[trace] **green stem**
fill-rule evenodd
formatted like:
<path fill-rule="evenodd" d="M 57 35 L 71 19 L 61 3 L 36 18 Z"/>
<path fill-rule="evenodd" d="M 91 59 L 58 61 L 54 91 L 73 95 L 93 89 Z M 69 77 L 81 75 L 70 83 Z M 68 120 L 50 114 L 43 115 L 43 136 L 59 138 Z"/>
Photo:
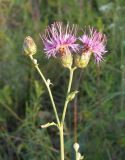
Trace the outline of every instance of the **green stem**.
<path fill-rule="evenodd" d="M 43 80 L 48 90 L 51 101 L 53 108 L 56 118 L 58 125 L 60 137 L 60 146 L 61 156 L 61 160 L 64 160 L 64 132 L 63 130 L 65 117 L 68 104 L 69 100 L 68 102 L 67 97 L 70 92 L 72 83 L 74 70 L 76 69 L 76 67 L 72 68 L 70 68 L 70 76 L 69 81 L 68 88 L 66 96 L 66 99 L 64 104 L 64 108 L 62 116 L 61 122 L 60 122 L 56 108 L 55 104 L 51 91 L 50 87 L 50 83 L 46 80 L 43 74 L 39 68 L 37 62 L 36 58 L 35 60 L 32 56 L 30 56 L 31 60 L 35 66 L 35 67 Z"/>
<path fill-rule="evenodd" d="M 45 78 L 43 74 L 39 68 L 37 62 L 35 58 L 34 60 L 32 56 L 30 56 L 30 57 L 32 61 L 35 66 L 36 70 L 37 70 L 44 82 L 46 86 L 49 93 L 49 94 L 53 108 L 56 118 L 58 124 L 59 126 L 60 122 L 57 111 L 53 97 L 51 92 L 50 85 Z M 36 62 L 35 63 L 35 61 L 36 61 Z"/>
<path fill-rule="evenodd" d="M 78 152 L 75 152 L 76 160 L 78 160 L 77 156 L 78 158 L 77 153 Z"/>
<path fill-rule="evenodd" d="M 64 160 L 64 136 L 63 129 L 63 125 L 61 124 L 59 128 L 60 138 L 60 148 L 61 156 L 61 160 Z"/>
<path fill-rule="evenodd" d="M 1 102 L 0 102 L 4 108 L 8 110 L 15 118 L 21 122 L 23 122 L 23 120 L 11 109 L 12 108 L 7 105 Z"/>
<path fill-rule="evenodd" d="M 72 83 L 74 70 L 77 68 L 71 68 L 70 71 L 70 75 L 68 87 L 67 93 L 66 98 L 70 92 Z M 65 101 L 64 108 L 61 122 L 63 125 L 65 118 L 66 112 L 68 104 L 68 102 L 67 97 Z"/>
<path fill-rule="evenodd" d="M 63 130 L 65 117 L 68 104 L 69 100 L 68 102 L 67 97 L 70 92 L 73 78 L 73 73 L 76 68 L 71 68 L 70 71 L 70 76 L 69 81 L 68 88 L 66 96 L 66 98 L 64 106 L 64 110 L 63 111 L 61 123 L 59 127 L 60 137 L 60 146 L 61 156 L 61 160 L 64 160 L 64 131 Z"/>

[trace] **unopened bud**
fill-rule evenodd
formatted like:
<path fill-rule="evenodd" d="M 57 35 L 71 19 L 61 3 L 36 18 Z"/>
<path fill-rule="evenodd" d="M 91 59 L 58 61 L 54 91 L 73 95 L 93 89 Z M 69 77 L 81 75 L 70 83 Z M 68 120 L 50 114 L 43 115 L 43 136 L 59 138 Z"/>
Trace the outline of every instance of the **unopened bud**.
<path fill-rule="evenodd" d="M 73 55 L 66 55 L 61 57 L 61 62 L 63 66 L 67 68 L 71 68 L 73 59 L 72 56 Z"/>
<path fill-rule="evenodd" d="M 75 60 L 75 65 L 79 68 L 84 68 L 88 65 L 91 55 L 91 53 L 82 53 L 81 55 L 77 54 L 76 56 L 75 54 L 74 62 Z"/>
<path fill-rule="evenodd" d="M 80 91 L 75 90 L 77 91 L 74 91 L 68 94 L 67 99 L 67 101 L 71 101 L 75 98 L 76 94 Z"/>
<path fill-rule="evenodd" d="M 79 144 L 77 143 L 76 142 L 73 146 L 75 151 L 78 152 L 79 148 Z"/>
<path fill-rule="evenodd" d="M 29 36 L 27 36 L 24 40 L 23 47 L 23 51 L 24 55 L 31 56 L 35 54 L 37 50 L 36 44 L 35 43 L 33 39 Z"/>

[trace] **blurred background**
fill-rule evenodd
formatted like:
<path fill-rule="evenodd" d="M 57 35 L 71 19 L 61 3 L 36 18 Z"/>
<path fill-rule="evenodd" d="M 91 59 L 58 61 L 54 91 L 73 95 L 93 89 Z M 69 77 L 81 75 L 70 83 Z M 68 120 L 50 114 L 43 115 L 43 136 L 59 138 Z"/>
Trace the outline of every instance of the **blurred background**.
<path fill-rule="evenodd" d="M 81 28 L 88 25 L 94 26 L 107 35 L 107 49 L 108 51 L 104 61 L 98 68 L 92 60 L 86 69 L 82 70 L 77 70 L 75 74 L 73 89 L 77 88 L 80 92 L 74 101 L 69 105 L 65 127 L 65 160 L 74 160 L 73 144 L 76 139 L 80 144 L 80 152 L 84 155 L 86 160 L 125 160 L 125 52 L 125 0 L 0 0 L 0 160 L 59 160 L 59 135 L 57 130 L 54 126 L 47 129 L 41 129 L 39 126 L 49 121 L 54 121 L 55 119 L 50 101 L 45 87 L 36 71 L 33 67 L 29 58 L 22 55 L 22 46 L 24 38 L 28 35 L 33 37 L 38 47 L 38 53 L 35 57 L 38 59 L 39 65 L 46 77 L 50 79 L 55 84 L 52 88 L 55 100 L 58 107 L 58 111 L 61 115 L 63 105 L 65 97 L 65 93 L 67 88 L 68 70 L 63 68 L 56 60 L 46 58 L 43 52 L 43 49 L 39 34 L 42 33 L 47 25 L 59 20 L 65 23 L 68 21 L 72 24 L 75 23 Z"/>

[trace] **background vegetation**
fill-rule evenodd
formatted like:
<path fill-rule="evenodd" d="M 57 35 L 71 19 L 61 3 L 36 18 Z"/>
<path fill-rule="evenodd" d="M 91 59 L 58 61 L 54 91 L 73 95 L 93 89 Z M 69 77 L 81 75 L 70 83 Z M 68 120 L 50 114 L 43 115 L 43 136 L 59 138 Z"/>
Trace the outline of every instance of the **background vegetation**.
<path fill-rule="evenodd" d="M 23 39 L 28 35 L 32 36 L 38 46 L 38 54 L 36 56 L 40 65 L 46 76 L 54 83 L 53 90 L 54 96 L 58 106 L 59 113 L 61 113 L 67 84 L 68 74 L 67 70 L 62 67 L 57 61 L 46 59 L 43 50 L 39 34 L 43 32 L 45 26 L 57 20 L 65 22 L 75 23 L 82 27 L 87 25 L 91 25 L 106 33 L 108 38 L 107 45 L 107 55 L 104 61 L 99 68 L 91 61 L 88 67 L 82 71 L 78 70 L 75 75 L 74 86 L 79 88 L 80 92 L 74 102 L 69 107 L 65 129 L 65 134 L 66 160 L 74 160 L 74 155 L 72 146 L 76 137 L 80 145 L 81 153 L 84 154 L 86 160 L 125 160 L 125 75 L 125 9 L 125 0 L 0 0 L 0 160 L 59 160 L 59 145 L 58 132 L 56 128 L 42 129 L 38 126 L 49 121 L 54 120 L 53 112 L 47 92 L 43 83 L 41 83 L 41 79 L 32 66 L 30 60 L 22 55 L 22 47 Z M 78 114 L 74 118 L 74 113 L 77 108 Z M 80 85 L 78 85 L 79 79 L 80 81 Z M 77 121 L 79 123 L 73 123 Z"/>

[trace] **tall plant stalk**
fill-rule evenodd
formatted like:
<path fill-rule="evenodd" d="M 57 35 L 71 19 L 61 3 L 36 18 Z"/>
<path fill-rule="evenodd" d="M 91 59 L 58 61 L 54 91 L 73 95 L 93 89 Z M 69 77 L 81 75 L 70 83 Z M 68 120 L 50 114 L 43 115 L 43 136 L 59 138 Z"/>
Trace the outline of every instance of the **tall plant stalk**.
<path fill-rule="evenodd" d="M 67 98 L 70 93 L 73 79 L 73 75 L 74 71 L 76 68 L 76 67 L 68 69 L 70 70 L 69 82 L 67 92 L 65 101 L 64 106 L 63 112 L 62 114 L 62 118 L 60 122 L 58 114 L 56 107 L 53 97 L 51 90 L 50 85 L 51 82 L 47 80 L 46 79 L 44 76 L 37 63 L 37 60 L 32 57 L 34 56 L 30 56 L 30 58 L 33 63 L 35 67 L 42 79 L 45 84 L 49 94 L 53 108 L 55 115 L 57 123 L 56 126 L 58 127 L 60 136 L 60 149 L 61 155 L 60 153 L 61 159 L 62 160 L 64 160 L 64 124 L 66 113 L 66 109 L 67 111 L 68 104 L 70 100 Z"/>
<path fill-rule="evenodd" d="M 77 68 L 71 68 L 70 71 L 69 82 L 66 96 L 66 100 L 65 100 L 63 112 L 61 122 L 60 127 L 59 131 L 60 129 L 60 144 L 61 156 L 61 160 L 64 160 L 64 124 L 66 113 L 67 108 L 68 106 L 69 100 L 67 99 L 69 92 L 70 94 L 71 88 L 73 77 L 74 70 Z"/>
<path fill-rule="evenodd" d="M 68 23 L 65 27 L 62 22 L 56 22 L 49 26 L 48 26 L 43 35 L 44 36 L 40 36 L 44 45 L 44 50 L 48 58 L 51 57 L 57 57 L 59 58 L 61 63 L 64 67 L 69 69 L 70 73 L 69 80 L 69 82 L 67 91 L 62 116 L 60 120 L 59 117 L 57 110 L 51 90 L 50 86 L 51 84 L 50 80 L 45 78 L 43 74 L 38 65 L 37 60 L 33 58 L 33 56 L 37 51 L 37 47 L 35 43 L 32 38 L 33 37 L 27 36 L 24 40 L 23 47 L 24 55 L 29 56 L 35 67 L 37 71 L 40 75 L 42 79 L 45 84 L 48 91 L 53 108 L 57 123 L 52 122 L 40 126 L 44 128 L 55 125 L 59 130 L 60 138 L 60 142 L 61 160 L 64 160 L 64 123 L 67 109 L 68 105 L 69 102 L 74 99 L 78 91 L 71 92 L 71 88 L 73 79 L 73 74 L 75 69 L 78 68 L 84 69 L 88 65 L 91 55 L 94 54 L 95 60 L 98 64 L 103 60 L 103 56 L 106 52 L 105 48 L 106 42 L 106 36 L 100 32 L 99 32 L 93 28 L 89 27 L 87 32 L 84 33 L 81 37 L 77 38 L 76 35 L 76 29 L 77 27 L 73 25 L 71 27 Z M 77 156 L 77 160 L 79 160 L 84 159 L 78 151 L 78 145 L 76 144 L 74 149 L 76 150 Z M 77 44 L 77 39 L 78 39 L 83 43 L 81 44 Z M 76 52 L 76 54 L 72 54 L 72 52 Z M 76 67 L 71 67 L 74 66 Z"/>

